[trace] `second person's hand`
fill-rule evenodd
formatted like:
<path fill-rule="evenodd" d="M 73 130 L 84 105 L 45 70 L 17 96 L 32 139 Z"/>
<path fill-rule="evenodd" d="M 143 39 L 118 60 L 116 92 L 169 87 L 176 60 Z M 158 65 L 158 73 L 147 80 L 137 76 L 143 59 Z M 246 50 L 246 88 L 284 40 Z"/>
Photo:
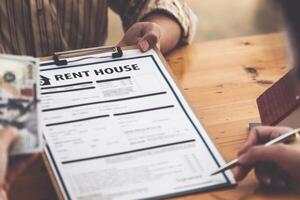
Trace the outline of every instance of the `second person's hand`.
<path fill-rule="evenodd" d="M 7 193 L 9 190 L 10 186 L 17 176 L 20 173 L 26 168 L 37 158 L 38 154 L 27 155 L 19 156 L 15 156 L 9 160 L 9 151 L 12 145 L 18 138 L 18 134 L 16 129 L 12 128 L 6 128 L 0 127 L 0 200 L 7 200 Z"/>
<path fill-rule="evenodd" d="M 286 133 L 292 129 L 284 127 L 277 127 L 264 126 L 255 128 L 250 131 L 249 136 L 246 142 L 238 154 L 238 158 L 241 165 L 235 169 L 235 177 L 237 181 L 243 180 L 250 171 L 254 167 L 256 176 L 260 183 L 264 186 L 275 188 L 283 188 L 287 186 L 292 182 L 300 182 L 300 175 L 299 171 L 300 167 L 300 144 L 277 144 L 267 147 L 263 145 L 267 142 L 277 137 Z"/>

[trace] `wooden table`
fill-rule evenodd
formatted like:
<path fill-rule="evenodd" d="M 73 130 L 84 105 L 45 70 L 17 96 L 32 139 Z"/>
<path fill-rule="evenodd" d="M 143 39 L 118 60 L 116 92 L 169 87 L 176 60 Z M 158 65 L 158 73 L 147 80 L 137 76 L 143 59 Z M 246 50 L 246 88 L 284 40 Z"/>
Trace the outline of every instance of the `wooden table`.
<path fill-rule="evenodd" d="M 269 34 L 267 35 L 261 35 L 195 44 L 179 49 L 167 57 L 169 63 L 179 84 L 213 140 L 221 153 L 227 161 L 234 158 L 238 150 L 245 140 L 247 136 L 248 122 L 259 122 L 259 117 L 255 99 L 274 82 L 280 78 L 288 69 L 286 48 L 286 44 L 281 34 Z M 22 174 L 19 177 L 13 186 L 10 195 L 11 199 L 27 200 L 55 200 L 56 196 L 48 175 L 41 158 L 40 158 Z M 290 191 L 268 191 L 260 189 L 252 172 L 246 180 L 239 184 L 236 188 L 220 190 L 186 196 L 177 198 L 186 200 L 203 199 L 207 200 L 212 199 L 222 200 L 225 199 L 231 200 L 268 199 L 299 199 L 300 197 Z M 257 73 L 253 73 L 256 69 Z"/>

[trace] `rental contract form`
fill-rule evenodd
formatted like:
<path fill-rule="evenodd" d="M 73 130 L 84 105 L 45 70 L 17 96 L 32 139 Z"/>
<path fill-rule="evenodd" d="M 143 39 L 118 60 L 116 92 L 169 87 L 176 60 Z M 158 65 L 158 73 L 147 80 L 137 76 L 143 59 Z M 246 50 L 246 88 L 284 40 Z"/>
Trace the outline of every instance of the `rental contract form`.
<path fill-rule="evenodd" d="M 79 200 L 120 199 L 159 199 L 224 187 L 235 184 L 231 172 L 222 173 L 211 177 L 209 173 L 225 163 L 189 106 L 155 50 L 143 53 L 133 49 L 124 50 L 123 58 L 70 58 L 68 64 L 64 66 L 57 66 L 51 61 L 43 62 L 40 67 L 43 126 L 44 137 L 47 142 L 46 151 L 47 156 L 59 187 L 65 199 Z"/>

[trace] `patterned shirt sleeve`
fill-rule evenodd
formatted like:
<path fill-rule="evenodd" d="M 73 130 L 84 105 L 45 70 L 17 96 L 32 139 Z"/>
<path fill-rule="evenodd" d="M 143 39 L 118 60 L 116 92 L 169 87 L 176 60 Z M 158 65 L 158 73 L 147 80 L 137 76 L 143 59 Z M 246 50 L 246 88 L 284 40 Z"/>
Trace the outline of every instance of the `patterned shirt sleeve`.
<path fill-rule="evenodd" d="M 190 43 L 194 36 L 196 30 L 196 26 L 197 18 L 193 12 L 183 0 L 110 0 L 109 3 L 110 7 L 117 13 L 119 14 L 122 20 L 123 27 L 126 31 L 130 26 L 136 22 L 141 21 L 148 15 L 155 12 L 165 13 L 168 15 L 173 17 L 180 25 L 182 30 L 182 34 L 181 43 Z"/>

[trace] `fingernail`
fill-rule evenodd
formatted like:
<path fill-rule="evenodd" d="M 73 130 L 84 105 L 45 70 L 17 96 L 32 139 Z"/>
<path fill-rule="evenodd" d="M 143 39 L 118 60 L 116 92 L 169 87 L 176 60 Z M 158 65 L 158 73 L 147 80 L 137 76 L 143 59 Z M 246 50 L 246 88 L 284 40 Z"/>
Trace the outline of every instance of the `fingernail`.
<path fill-rule="evenodd" d="M 241 155 L 238 155 L 237 158 L 239 164 L 243 164 L 243 157 L 245 156 Z"/>
<path fill-rule="evenodd" d="M 145 40 L 144 40 L 139 43 L 140 47 L 143 52 L 147 51 L 149 48 L 150 47 L 148 42 Z"/>

